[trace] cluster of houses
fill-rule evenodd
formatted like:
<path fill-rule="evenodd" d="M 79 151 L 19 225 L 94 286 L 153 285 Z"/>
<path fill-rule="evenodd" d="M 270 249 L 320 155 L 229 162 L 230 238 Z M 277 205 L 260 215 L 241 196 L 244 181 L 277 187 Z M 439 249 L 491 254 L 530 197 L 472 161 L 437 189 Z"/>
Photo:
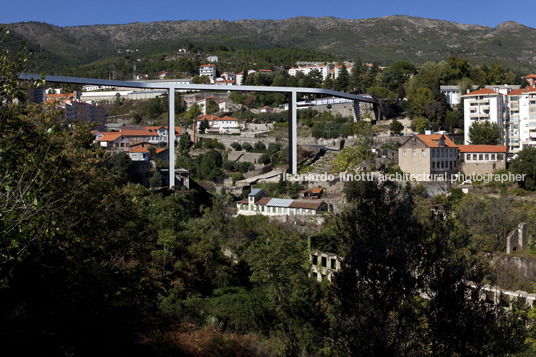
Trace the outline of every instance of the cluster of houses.
<path fill-rule="evenodd" d="M 163 148 L 157 147 L 167 143 L 169 134 L 168 126 L 130 126 L 128 127 L 121 127 L 118 132 L 94 131 L 95 141 L 102 147 L 111 153 L 124 152 L 128 154 L 133 161 L 138 162 L 149 162 L 149 149 L 154 148 L 158 158 L 167 161 L 168 150 Z M 181 133 L 180 127 L 176 126 L 173 134 L 177 142 L 180 139 Z"/>

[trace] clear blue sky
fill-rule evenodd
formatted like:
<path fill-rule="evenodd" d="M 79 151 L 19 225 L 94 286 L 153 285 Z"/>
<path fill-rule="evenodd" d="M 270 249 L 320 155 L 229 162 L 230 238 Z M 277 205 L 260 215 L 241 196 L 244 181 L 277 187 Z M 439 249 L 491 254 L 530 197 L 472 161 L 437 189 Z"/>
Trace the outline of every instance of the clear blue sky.
<path fill-rule="evenodd" d="M 121 24 L 135 22 L 147 22 L 169 20 L 202 20 L 221 19 L 226 20 L 249 19 L 282 19 L 299 16 L 308 16 L 312 17 L 329 16 L 350 19 L 355 19 L 396 15 L 406 15 L 447 20 L 467 24 L 476 24 L 494 27 L 504 21 L 512 20 L 536 29 L 536 0 L 521 0 L 509 2 L 502 0 L 452 0 L 448 1 L 400 0 L 367 1 L 353 0 L 312 0 L 290 1 L 274 0 L 268 1 L 234 0 L 222 1 L 204 0 L 146 1 L 136 0 L 105 0 L 81 1 L 5 0 L 0 7 L 0 23 L 8 23 L 26 21 L 39 21 L 61 26 L 104 24 Z"/>

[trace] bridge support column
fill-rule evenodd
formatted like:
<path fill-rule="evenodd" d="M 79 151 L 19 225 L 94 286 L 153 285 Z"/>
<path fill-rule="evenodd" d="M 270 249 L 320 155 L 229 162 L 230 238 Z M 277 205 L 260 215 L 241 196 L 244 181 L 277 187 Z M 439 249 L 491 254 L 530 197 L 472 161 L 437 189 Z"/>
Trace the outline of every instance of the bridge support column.
<path fill-rule="evenodd" d="M 353 102 L 354 112 L 354 122 L 359 122 L 360 120 L 360 103 L 358 100 L 354 100 Z"/>
<path fill-rule="evenodd" d="M 176 161 L 175 152 L 175 90 L 173 87 L 168 89 L 169 114 L 168 115 L 168 141 L 169 163 L 169 188 L 172 189 L 175 185 L 175 159 Z"/>
<path fill-rule="evenodd" d="M 289 169 L 291 174 L 295 174 L 298 170 L 297 151 L 297 93 L 293 90 L 288 96 L 288 122 L 289 144 L 288 151 Z"/>

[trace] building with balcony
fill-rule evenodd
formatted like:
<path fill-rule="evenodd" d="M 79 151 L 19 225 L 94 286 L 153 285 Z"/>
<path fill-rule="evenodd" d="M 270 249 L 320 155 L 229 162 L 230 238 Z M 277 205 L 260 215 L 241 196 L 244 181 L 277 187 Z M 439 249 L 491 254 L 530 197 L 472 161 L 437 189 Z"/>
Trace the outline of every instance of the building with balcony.
<path fill-rule="evenodd" d="M 525 77 L 529 82 L 529 86 L 523 89 L 512 90 L 507 96 L 508 116 L 506 131 L 506 144 L 510 153 L 517 153 L 525 147 L 536 146 L 536 83 L 536 74 L 532 74 Z"/>
<path fill-rule="evenodd" d="M 505 125 L 505 119 L 506 105 L 504 102 L 503 95 L 497 91 L 487 88 L 486 88 L 468 93 L 462 96 L 464 101 L 464 144 L 470 144 L 469 135 L 470 128 L 474 123 L 482 121 L 488 121 L 497 124 L 503 132 Z"/>
<path fill-rule="evenodd" d="M 201 65 L 199 69 L 199 75 L 202 76 L 209 76 L 211 80 L 212 83 L 216 77 L 216 66 L 213 64 L 204 64 L 206 65 Z"/>

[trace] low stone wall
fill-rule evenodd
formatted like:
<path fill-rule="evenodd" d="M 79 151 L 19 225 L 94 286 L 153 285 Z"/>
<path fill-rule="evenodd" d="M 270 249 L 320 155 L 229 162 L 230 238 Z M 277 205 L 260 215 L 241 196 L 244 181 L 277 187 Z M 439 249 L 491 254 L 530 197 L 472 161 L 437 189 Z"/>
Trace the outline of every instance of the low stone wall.
<path fill-rule="evenodd" d="M 217 139 L 218 142 L 223 144 L 227 148 L 231 148 L 231 144 L 234 142 L 238 142 L 241 145 L 246 142 L 251 144 L 253 146 L 255 143 L 260 142 L 264 143 L 267 147 L 271 143 L 277 142 L 277 139 L 273 137 L 253 138 L 255 137 L 245 137 L 237 135 L 216 135 L 200 134 L 196 134 L 196 142 L 200 138 L 207 140 Z"/>
<path fill-rule="evenodd" d="M 243 151 L 230 151 L 228 154 L 228 160 L 232 161 L 247 162 L 257 162 L 257 161 L 261 155 L 264 155 L 261 153 L 254 153 Z"/>

